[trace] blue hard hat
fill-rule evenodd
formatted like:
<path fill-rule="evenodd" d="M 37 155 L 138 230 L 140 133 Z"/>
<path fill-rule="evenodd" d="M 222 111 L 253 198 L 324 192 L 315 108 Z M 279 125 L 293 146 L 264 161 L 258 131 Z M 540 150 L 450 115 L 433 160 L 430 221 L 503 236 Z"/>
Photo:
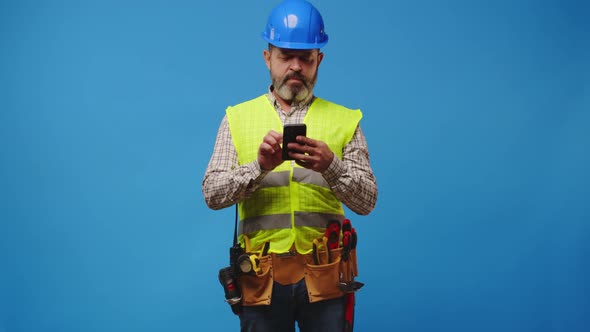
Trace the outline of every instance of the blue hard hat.
<path fill-rule="evenodd" d="M 285 0 L 275 7 L 269 16 L 265 31 L 262 34 L 263 39 L 275 46 L 280 48 L 299 49 L 318 49 L 326 45 L 328 41 L 328 36 L 324 30 L 324 25 L 322 17 L 318 10 L 310 3 L 304 0 Z"/>

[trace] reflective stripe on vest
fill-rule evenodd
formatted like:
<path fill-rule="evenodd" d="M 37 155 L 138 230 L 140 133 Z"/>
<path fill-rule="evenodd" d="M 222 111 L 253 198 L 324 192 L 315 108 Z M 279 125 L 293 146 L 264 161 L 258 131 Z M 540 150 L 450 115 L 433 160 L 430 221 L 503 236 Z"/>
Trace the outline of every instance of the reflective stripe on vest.
<path fill-rule="evenodd" d="M 329 220 L 344 220 L 343 206 L 330 189 L 328 184 L 320 173 L 300 167 L 291 161 L 285 161 L 263 178 L 257 190 L 247 199 L 239 203 L 240 221 L 240 234 L 249 234 L 252 248 L 262 247 L 264 241 L 271 241 L 271 252 L 286 252 L 295 243 L 298 251 L 303 253 L 311 250 L 311 240 L 321 236 Z M 256 160 L 258 149 L 263 137 L 271 130 L 282 132 L 282 122 L 267 97 L 263 95 L 250 101 L 227 108 L 227 117 L 232 139 L 238 155 L 238 164 L 243 165 Z M 344 146 L 349 143 L 363 114 L 358 110 L 353 110 L 316 98 L 310 107 L 303 122 L 307 124 L 307 136 L 325 142 L 340 160 Z"/>
<path fill-rule="evenodd" d="M 293 181 L 302 183 L 311 184 L 327 188 L 329 188 L 328 184 L 320 173 L 310 170 L 303 168 L 294 168 L 293 173 Z M 290 182 L 289 179 L 290 175 L 290 171 L 281 171 L 279 172 L 272 172 L 267 175 L 261 182 L 259 188 L 273 187 L 288 186 Z"/>
<path fill-rule="evenodd" d="M 280 215 L 268 215 L 249 218 L 241 221 L 239 228 L 240 234 L 249 234 L 263 230 L 286 229 L 291 227 L 291 214 L 282 214 Z M 342 222 L 345 216 L 336 214 L 313 213 L 305 212 L 295 212 L 294 214 L 296 227 L 300 227 L 304 226 L 325 229 L 329 221 L 336 220 Z"/>

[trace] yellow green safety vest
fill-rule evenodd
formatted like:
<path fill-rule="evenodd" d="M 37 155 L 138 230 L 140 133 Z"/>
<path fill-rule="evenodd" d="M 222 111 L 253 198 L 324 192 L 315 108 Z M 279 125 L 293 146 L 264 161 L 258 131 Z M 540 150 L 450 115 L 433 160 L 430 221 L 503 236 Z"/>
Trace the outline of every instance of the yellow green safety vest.
<path fill-rule="evenodd" d="M 337 199 L 320 173 L 300 167 L 293 161 L 285 161 L 264 177 L 257 190 L 247 199 L 238 204 L 240 219 L 239 231 L 242 244 L 244 233 L 249 238 L 252 251 L 261 250 L 265 242 L 270 241 L 270 252 L 283 253 L 289 251 L 294 243 L 298 253 L 305 254 L 311 252 L 313 239 L 321 238 L 329 221 L 334 220 L 342 221 L 344 217 L 342 203 Z M 271 130 L 282 133 L 283 125 L 276 111 L 266 96 L 262 96 L 228 108 L 226 112 L 233 143 L 236 149 L 239 164 L 243 165 L 256 160 L 259 146 L 264 136 Z M 307 126 L 307 136 L 326 143 L 338 158 L 342 159 L 342 150 L 351 140 L 362 116 L 361 110 L 352 110 L 324 100 L 317 98 L 311 104 L 303 121 Z"/>

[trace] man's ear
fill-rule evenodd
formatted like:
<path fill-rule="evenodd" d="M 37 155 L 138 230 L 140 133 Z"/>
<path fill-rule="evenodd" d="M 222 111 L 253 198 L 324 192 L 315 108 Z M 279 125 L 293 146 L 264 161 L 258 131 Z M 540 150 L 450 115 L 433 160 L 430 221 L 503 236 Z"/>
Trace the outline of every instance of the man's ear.
<path fill-rule="evenodd" d="M 268 70 L 270 70 L 270 64 L 271 52 L 267 49 L 266 48 L 263 52 L 263 56 Z"/>
<path fill-rule="evenodd" d="M 318 54 L 318 66 L 319 66 L 323 59 L 324 55 L 324 53 L 320 52 Z"/>

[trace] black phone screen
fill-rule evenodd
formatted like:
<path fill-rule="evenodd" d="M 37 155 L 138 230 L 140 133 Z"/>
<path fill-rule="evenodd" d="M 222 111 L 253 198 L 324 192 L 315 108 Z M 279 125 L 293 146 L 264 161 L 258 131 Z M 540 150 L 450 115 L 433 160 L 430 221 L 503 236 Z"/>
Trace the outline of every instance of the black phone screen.
<path fill-rule="evenodd" d="M 284 126 L 283 134 L 282 157 L 283 160 L 290 160 L 294 159 L 288 156 L 289 150 L 287 147 L 288 143 L 296 142 L 296 136 L 306 136 L 306 125 L 302 123 L 300 124 L 288 124 Z"/>

